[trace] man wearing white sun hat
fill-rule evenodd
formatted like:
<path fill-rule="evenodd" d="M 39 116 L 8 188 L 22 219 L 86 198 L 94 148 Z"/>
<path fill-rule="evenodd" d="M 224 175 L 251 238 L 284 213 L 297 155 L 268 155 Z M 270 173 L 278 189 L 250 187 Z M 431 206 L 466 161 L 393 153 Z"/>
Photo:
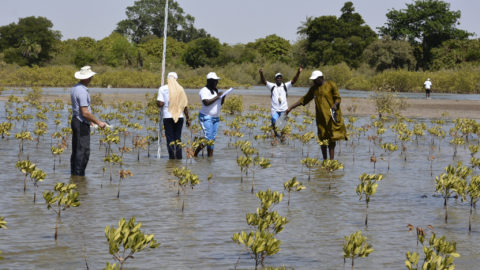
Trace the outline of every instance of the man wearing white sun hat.
<path fill-rule="evenodd" d="M 287 116 L 290 111 L 299 106 L 308 104 L 311 100 L 315 101 L 316 120 L 318 137 L 321 141 L 328 140 L 329 159 L 334 159 L 334 151 L 337 140 L 347 139 L 346 134 L 346 128 L 343 121 L 342 113 L 340 107 L 341 97 L 340 97 L 337 85 L 333 82 L 324 80 L 323 73 L 318 70 L 314 70 L 310 78 L 313 82 L 313 84 L 308 91 L 306 95 L 301 98 L 286 111 Z M 321 148 L 323 159 L 327 160 L 327 146 L 322 144 Z"/>
<path fill-rule="evenodd" d="M 75 72 L 74 77 L 80 81 L 71 89 L 72 117 L 71 121 L 72 135 L 72 143 L 71 166 L 71 175 L 84 176 L 86 167 L 89 159 L 90 149 L 90 126 L 94 124 L 101 128 L 105 127 L 107 124 L 99 120 L 91 113 L 90 102 L 90 95 L 87 87 L 96 73 L 92 71 L 90 66 L 85 66 L 80 69 L 82 70 Z"/>

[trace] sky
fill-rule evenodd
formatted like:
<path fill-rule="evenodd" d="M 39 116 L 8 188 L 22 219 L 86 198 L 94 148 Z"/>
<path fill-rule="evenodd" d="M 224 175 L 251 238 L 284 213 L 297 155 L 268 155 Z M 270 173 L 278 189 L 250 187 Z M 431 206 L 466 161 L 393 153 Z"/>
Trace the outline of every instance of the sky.
<path fill-rule="evenodd" d="M 275 34 L 293 42 L 298 40 L 297 29 L 308 16 L 340 15 L 340 10 L 345 1 L 323 0 L 176 0 L 186 13 L 192 15 L 195 19 L 195 27 L 204 29 L 223 43 L 234 44 L 251 42 L 269 35 Z M 136 0 L 85 0 L 81 1 L 63 0 L 0 0 L 0 26 L 16 22 L 21 18 L 29 16 L 42 16 L 47 18 L 54 24 L 53 29 L 61 32 L 63 40 L 71 38 L 86 36 L 99 40 L 107 36 L 115 29 L 118 22 L 126 18 L 125 11 L 127 6 L 132 6 Z M 386 13 L 392 9 L 404 9 L 406 4 L 414 1 L 396 0 L 352 0 L 356 11 L 361 14 L 367 24 L 374 30 L 378 27 L 383 26 L 386 21 Z M 461 10 L 461 16 L 459 28 L 476 33 L 475 38 L 480 37 L 480 21 L 477 14 L 480 9 L 480 0 L 449 0 L 451 10 Z"/>

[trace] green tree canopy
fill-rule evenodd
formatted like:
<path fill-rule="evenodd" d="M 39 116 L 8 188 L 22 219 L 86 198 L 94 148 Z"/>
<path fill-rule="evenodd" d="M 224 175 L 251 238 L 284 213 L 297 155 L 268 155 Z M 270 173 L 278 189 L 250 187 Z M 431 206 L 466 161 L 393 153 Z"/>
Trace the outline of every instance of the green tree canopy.
<path fill-rule="evenodd" d="M 360 63 L 360 58 L 365 48 L 378 37 L 376 34 L 369 26 L 364 24 L 364 21 L 360 14 L 356 13 L 352 2 L 346 2 L 341 9 L 342 13 L 340 17 L 332 16 L 322 16 L 315 18 L 307 18 L 301 27 L 298 28 L 298 33 L 306 38 L 306 57 L 309 65 L 315 66 L 345 62 L 352 67 L 357 67 Z"/>
<path fill-rule="evenodd" d="M 115 31 L 129 37 L 133 42 L 137 43 L 141 42 L 143 38 L 153 35 L 159 37 L 163 37 L 165 15 L 164 17 L 165 0 L 136 0 L 133 6 L 127 7 L 126 13 L 127 19 L 123 20 L 118 23 Z M 169 5 L 168 23 L 167 30 L 167 35 L 174 38 L 179 41 L 188 42 L 197 38 L 205 37 L 209 36 L 204 29 L 196 29 L 193 25 L 195 20 L 193 16 L 187 14 L 185 15 L 183 10 L 176 1 L 170 0 Z"/>
<path fill-rule="evenodd" d="M 413 52 L 413 47 L 407 41 L 393 40 L 387 38 L 375 41 L 368 46 L 364 51 L 363 55 L 365 60 L 370 66 L 374 68 L 378 71 L 382 71 L 388 69 L 414 69 L 416 66 L 416 61 Z"/>
<path fill-rule="evenodd" d="M 443 68 L 452 69 L 462 64 L 480 65 L 480 39 L 474 39 L 472 40 L 450 40 L 446 41 L 438 48 L 432 49 L 432 54 L 433 59 L 432 69 L 441 69 Z"/>
<path fill-rule="evenodd" d="M 10 63 L 16 63 L 22 65 L 27 65 L 42 64 L 51 59 L 52 55 L 52 50 L 55 44 L 60 40 L 61 36 L 60 32 L 52 30 L 53 25 L 51 21 L 44 17 L 36 17 L 32 16 L 30 17 L 20 18 L 18 23 L 12 23 L 8 25 L 0 27 L 0 51 L 3 51 L 5 55 L 5 60 Z"/>
<path fill-rule="evenodd" d="M 258 38 L 255 42 L 247 44 L 247 46 L 255 49 L 263 56 L 267 59 L 275 62 L 275 61 L 287 63 L 291 60 L 291 49 L 292 47 L 289 41 L 274 34 L 264 37 L 266 38 Z"/>
<path fill-rule="evenodd" d="M 137 57 L 137 51 L 136 47 L 129 42 L 125 37 L 118 33 L 112 33 L 111 35 L 99 41 L 97 47 L 100 52 L 99 59 L 98 58 L 99 63 L 115 67 L 120 66 L 126 66 L 130 65 L 136 61 Z"/>
<path fill-rule="evenodd" d="M 202 38 L 196 39 L 188 43 L 183 58 L 184 62 L 188 65 L 193 68 L 201 67 L 202 66 L 215 64 L 216 59 L 219 55 L 221 50 L 221 45 L 218 39 L 211 37 Z"/>
<path fill-rule="evenodd" d="M 398 10 L 393 9 L 386 14 L 387 20 L 385 26 L 379 28 L 381 35 L 390 37 L 395 40 L 408 40 L 415 48 L 415 54 L 417 61 L 418 67 L 424 68 L 428 68 L 432 61 L 431 50 L 441 45 L 444 41 L 452 39 L 462 40 L 467 38 L 472 34 L 466 31 L 457 28 L 461 15 L 460 11 L 450 11 L 450 4 L 440 0 L 416 0 L 411 4 L 406 4 L 406 9 Z"/>
<path fill-rule="evenodd" d="M 159 68 L 162 61 L 163 49 L 163 39 L 153 36 L 145 42 L 138 44 L 137 45 L 144 66 L 151 69 Z M 182 57 L 186 48 L 186 44 L 182 42 L 176 40 L 171 37 L 167 37 L 167 44 L 166 59 L 169 64 L 175 63 L 176 64 L 182 64 Z"/>

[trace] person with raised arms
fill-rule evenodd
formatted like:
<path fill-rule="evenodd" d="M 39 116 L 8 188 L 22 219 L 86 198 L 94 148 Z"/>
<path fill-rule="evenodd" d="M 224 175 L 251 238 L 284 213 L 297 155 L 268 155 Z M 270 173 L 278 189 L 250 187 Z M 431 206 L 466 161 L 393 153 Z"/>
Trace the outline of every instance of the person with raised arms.
<path fill-rule="evenodd" d="M 271 98 L 271 126 L 272 126 L 274 141 L 279 135 L 276 128 L 276 122 L 281 115 L 288 109 L 288 103 L 287 99 L 288 95 L 288 91 L 292 86 L 297 81 L 302 70 L 302 67 L 299 67 L 296 74 L 292 80 L 285 83 L 283 81 L 283 75 L 280 73 L 276 73 L 274 77 L 275 83 L 266 80 L 263 73 L 263 69 L 259 70 L 261 80 L 266 86 L 270 90 Z"/>
<path fill-rule="evenodd" d="M 321 141 L 328 140 L 329 159 L 334 159 L 334 150 L 336 145 L 336 141 L 341 140 L 346 140 L 346 128 L 343 119 L 340 107 L 341 99 L 337 85 L 332 81 L 328 81 L 324 80 L 323 73 L 318 70 L 314 70 L 310 78 L 313 82 L 313 84 L 308 91 L 306 95 L 301 98 L 294 104 L 286 110 L 287 116 L 290 111 L 299 106 L 308 104 L 311 100 L 315 101 L 316 120 L 318 137 Z M 327 158 L 327 145 L 321 145 L 321 149 L 323 158 L 325 161 Z"/>

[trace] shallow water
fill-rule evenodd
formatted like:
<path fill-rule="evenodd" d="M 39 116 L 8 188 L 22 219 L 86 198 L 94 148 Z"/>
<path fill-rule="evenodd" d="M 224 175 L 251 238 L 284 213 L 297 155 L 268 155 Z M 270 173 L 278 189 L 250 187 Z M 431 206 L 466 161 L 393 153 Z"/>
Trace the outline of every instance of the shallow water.
<path fill-rule="evenodd" d="M 106 225 L 117 225 L 120 218 L 135 216 L 145 233 L 153 233 L 161 246 L 156 249 L 140 252 L 126 264 L 129 269 L 234 269 L 254 269 L 254 263 L 242 247 L 231 241 L 233 233 L 250 230 L 245 219 L 246 213 L 255 212 L 260 202 L 251 191 L 251 174 L 240 183 L 240 170 L 236 163 L 236 150 L 228 145 L 230 140 L 224 135 L 225 122 L 221 122 L 213 159 L 201 157 L 187 161 L 188 167 L 201 178 L 201 183 L 193 189 L 186 190 L 185 211 L 181 213 L 182 197 L 178 197 L 171 172 L 176 166 L 185 166 L 185 161 L 169 161 L 164 144 L 161 159 L 155 159 L 156 145 L 150 147 L 150 157 L 142 150 L 139 163 L 135 151 L 125 155 L 123 169 L 131 170 L 134 174 L 121 183 L 120 199 L 116 199 L 118 176 L 110 183 L 107 172 L 103 173 L 104 146 L 99 148 L 99 135 L 93 135 L 87 175 L 84 179 L 70 179 L 69 170 L 70 148 L 61 156 L 62 162 L 54 173 L 49 136 L 45 136 L 37 149 L 34 142 L 26 143 L 24 153 L 18 157 L 18 144 L 13 135 L 0 141 L 0 161 L 4 167 L 0 180 L 0 213 L 7 222 L 8 230 L 0 230 L 0 249 L 4 258 L 0 263 L 0 269 L 86 269 L 86 261 L 90 269 L 100 269 L 113 260 L 109 253 L 104 231 Z M 298 141 L 272 146 L 270 140 L 258 141 L 246 136 L 258 149 L 261 157 L 271 158 L 272 168 L 255 171 L 255 191 L 270 189 L 282 192 L 284 182 L 296 176 L 307 188 L 292 194 L 289 208 L 286 197 L 275 209 L 290 220 L 278 237 L 282 241 L 281 252 L 265 260 L 267 266 L 284 266 L 297 269 L 344 269 L 342 250 L 343 237 L 361 229 L 375 250 L 368 258 L 355 259 L 355 269 L 404 269 L 405 252 L 422 250 L 416 246 L 416 234 L 408 231 L 407 224 L 424 227 L 433 225 L 438 236 L 446 235 L 448 241 L 457 241 L 457 250 L 462 256 L 455 261 L 457 269 L 475 269 L 480 259 L 480 215 L 474 214 L 472 234 L 468 233 L 469 203 L 449 199 L 449 224 L 444 223 L 443 199 L 434 195 L 434 176 L 439 175 L 445 166 L 458 160 L 469 163 L 469 150 L 463 146 L 459 147 L 456 159 L 452 161 L 453 147 L 449 145 L 450 135 L 443 139 L 439 151 L 437 139 L 435 146 L 432 178 L 428 159 L 431 139 L 429 135 L 407 144 L 406 160 L 399 150 L 391 155 L 390 171 L 387 171 L 387 157 L 379 147 L 374 147 L 377 157 L 376 172 L 386 174 L 370 202 L 368 229 L 364 225 L 365 203 L 354 193 L 361 173 L 374 173 L 370 158 L 372 154 L 366 135 L 337 145 L 337 159 L 345 164 L 345 169 L 334 173 L 332 189 L 328 190 L 328 175 L 319 169 L 313 171 L 309 182 L 307 170 L 301 167 L 302 147 Z M 81 207 L 68 209 L 62 213 L 58 242 L 54 241 L 55 214 L 47 208 L 41 195 L 43 191 L 52 189 L 55 182 L 77 183 L 81 203 Z M 41 183 L 37 195 L 37 203 L 33 204 L 33 185 L 28 182 L 27 193 L 23 193 L 23 176 L 15 167 L 15 161 L 28 157 L 48 174 L 47 179 Z M 304 154 L 319 158 L 320 152 L 316 143 L 312 142 L 304 148 Z M 394 142 L 394 135 L 388 131 L 382 142 Z M 369 118 L 359 118 L 355 126 L 359 127 L 369 122 Z M 0 103 L 1 122 L 5 121 L 4 103 Z M 65 108 L 61 127 L 65 126 L 67 113 Z M 190 131 L 184 129 L 185 141 L 190 138 Z M 213 174 L 212 184 L 206 181 L 209 172 Z M 55 125 L 51 122 L 49 135 L 54 131 Z M 255 128 L 253 135 L 260 133 L 260 128 Z M 416 119 L 430 125 L 426 119 Z M 443 128 L 448 131 L 452 123 Z M 314 131 L 312 123 L 307 129 Z M 127 146 L 132 143 L 129 137 Z"/>

